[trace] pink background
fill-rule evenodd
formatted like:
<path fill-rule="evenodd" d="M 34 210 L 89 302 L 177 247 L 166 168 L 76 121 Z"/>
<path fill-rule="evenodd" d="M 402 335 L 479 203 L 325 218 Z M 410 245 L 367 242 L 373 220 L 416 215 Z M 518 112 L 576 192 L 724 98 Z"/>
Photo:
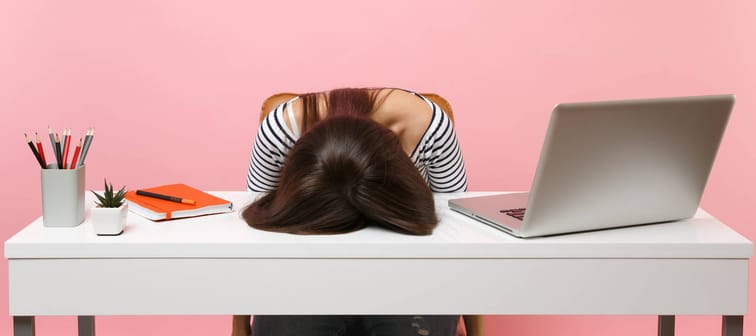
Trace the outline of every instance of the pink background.
<path fill-rule="evenodd" d="M 87 188 L 101 189 L 103 177 L 132 188 L 182 181 L 209 190 L 242 190 L 260 104 L 267 95 L 281 91 L 313 91 L 345 86 L 393 86 L 443 94 L 453 103 L 472 190 L 524 190 L 529 188 L 551 108 L 556 102 L 625 98 L 726 93 L 737 93 L 737 102 L 701 206 L 753 241 L 756 237 L 753 221 L 756 121 L 753 111 L 756 106 L 756 2 L 748 0 L 709 1 L 683 0 L 664 1 L 546 0 L 516 1 L 477 0 L 291 1 L 86 1 L 0 1 L 0 112 L 3 118 L 0 135 L 3 144 L 0 204 L 4 218 L 0 233 L 3 241 L 41 214 L 38 168 L 23 140 L 23 133 L 71 127 L 76 138 L 92 125 L 98 132 L 88 157 Z M 488 334 L 533 335 L 630 335 L 655 333 L 655 317 L 500 316 L 486 318 Z M 230 325 L 228 316 L 163 316 L 159 317 L 98 317 L 99 335 L 228 335 Z M 678 335 L 718 335 L 719 316 L 679 316 Z M 73 335 L 76 323 L 73 317 L 40 317 L 37 322 L 40 335 Z M 0 335 L 12 332 L 7 304 L 0 304 Z M 7 302 L 7 263 L 0 263 L 0 302 Z M 755 331 L 756 315 L 746 317 L 746 335 Z M 752 270 L 750 288 L 756 288 Z"/>

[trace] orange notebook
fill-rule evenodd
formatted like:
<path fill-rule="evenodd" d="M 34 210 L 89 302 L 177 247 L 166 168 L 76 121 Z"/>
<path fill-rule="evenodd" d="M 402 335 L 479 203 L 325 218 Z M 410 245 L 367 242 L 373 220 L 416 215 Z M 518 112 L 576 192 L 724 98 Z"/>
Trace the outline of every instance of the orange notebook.
<path fill-rule="evenodd" d="M 233 210 L 233 203 L 184 184 L 171 184 L 150 188 L 140 189 L 149 192 L 189 199 L 194 200 L 196 204 L 190 205 L 141 195 L 137 195 L 135 190 L 129 191 L 124 195 L 128 203 L 129 210 L 151 220 L 155 221 L 198 216 L 212 214 L 230 212 Z"/>

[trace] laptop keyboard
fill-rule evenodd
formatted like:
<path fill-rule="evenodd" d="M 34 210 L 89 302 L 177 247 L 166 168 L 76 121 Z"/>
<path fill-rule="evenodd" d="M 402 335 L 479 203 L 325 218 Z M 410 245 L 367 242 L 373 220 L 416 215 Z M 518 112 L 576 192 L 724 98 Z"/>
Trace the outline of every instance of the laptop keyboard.
<path fill-rule="evenodd" d="M 527 208 L 519 208 L 515 209 L 508 209 L 500 210 L 500 212 L 522 221 L 524 217 L 526 209 Z"/>

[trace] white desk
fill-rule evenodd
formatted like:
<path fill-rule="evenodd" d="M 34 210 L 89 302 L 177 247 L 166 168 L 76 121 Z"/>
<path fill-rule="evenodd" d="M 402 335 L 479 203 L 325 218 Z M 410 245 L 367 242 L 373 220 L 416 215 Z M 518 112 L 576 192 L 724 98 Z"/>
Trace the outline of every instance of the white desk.
<path fill-rule="evenodd" d="M 293 314 L 562 314 L 659 315 L 659 335 L 672 335 L 675 314 L 723 315 L 723 335 L 742 335 L 743 316 L 747 310 L 748 260 L 753 252 L 752 243 L 703 211 L 687 221 L 526 240 L 515 238 L 448 210 L 446 199 L 479 193 L 437 195 L 437 206 L 441 221 L 433 235 L 423 237 L 403 235 L 373 228 L 349 234 L 332 236 L 300 236 L 251 230 L 236 213 L 154 223 L 130 213 L 125 233 L 116 237 L 96 237 L 88 221 L 75 228 L 44 228 L 39 218 L 5 242 L 5 254 L 8 259 L 10 314 L 14 316 L 14 335 L 34 335 L 34 315 L 79 315 L 80 334 L 93 335 L 94 315 Z M 233 201 L 238 210 L 251 196 L 242 192 L 221 192 L 216 194 Z"/>

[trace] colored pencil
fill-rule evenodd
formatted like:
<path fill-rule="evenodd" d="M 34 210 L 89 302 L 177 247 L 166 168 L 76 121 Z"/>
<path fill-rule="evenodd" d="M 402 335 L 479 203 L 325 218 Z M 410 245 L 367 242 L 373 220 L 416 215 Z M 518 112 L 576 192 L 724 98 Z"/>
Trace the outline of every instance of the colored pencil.
<path fill-rule="evenodd" d="M 43 164 L 46 169 L 47 166 L 46 159 L 41 141 L 39 134 L 36 131 L 35 133 L 37 149 Z"/>
<path fill-rule="evenodd" d="M 26 133 L 24 133 L 25 139 L 35 157 L 38 162 L 43 169 L 45 168 L 45 166 L 38 153 L 34 145 L 33 143 L 32 145 L 32 140 L 29 139 Z"/>
<path fill-rule="evenodd" d="M 90 128 L 87 132 L 86 137 L 85 135 L 83 146 L 81 150 L 79 161 L 79 166 L 83 165 L 92 142 L 94 134 L 94 128 Z"/>
<path fill-rule="evenodd" d="M 49 135 L 53 152 L 55 159 L 59 164 L 60 160 L 60 157 L 58 152 L 56 148 L 58 148 L 56 146 L 55 135 L 52 129 L 48 126 Z"/>
<path fill-rule="evenodd" d="M 84 154 L 87 148 L 87 140 L 90 136 L 91 129 L 87 129 L 87 130 L 83 139 L 82 146 L 81 148 L 77 166 L 81 166 L 84 162 L 83 160 Z"/>
<path fill-rule="evenodd" d="M 70 169 L 76 169 L 77 165 L 77 160 L 79 156 L 80 151 L 82 142 L 81 137 L 76 147 L 75 148 L 73 156 L 71 161 L 71 165 Z"/>
<path fill-rule="evenodd" d="M 59 134 L 55 133 L 55 147 L 58 163 L 57 161 L 58 169 L 62 169 L 62 157 L 61 146 L 61 142 Z"/>
<path fill-rule="evenodd" d="M 63 148 L 62 161 L 63 165 L 62 169 L 66 169 L 68 168 L 68 164 L 67 162 L 70 145 L 70 129 L 65 129 L 63 132 Z"/>

